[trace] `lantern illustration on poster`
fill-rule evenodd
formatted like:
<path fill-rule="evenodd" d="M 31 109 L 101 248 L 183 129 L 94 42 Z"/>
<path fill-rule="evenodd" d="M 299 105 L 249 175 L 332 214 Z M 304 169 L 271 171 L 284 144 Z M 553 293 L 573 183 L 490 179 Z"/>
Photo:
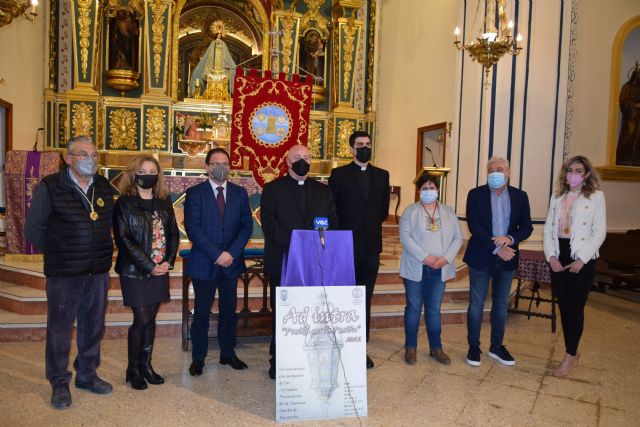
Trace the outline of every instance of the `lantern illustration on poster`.
<path fill-rule="evenodd" d="M 312 307 L 312 317 L 314 325 L 309 332 L 305 341 L 305 349 L 308 361 L 311 380 L 310 388 L 316 392 L 323 405 L 323 416 L 328 412 L 328 405 L 334 391 L 339 385 L 337 380 L 340 362 L 340 354 L 343 344 L 342 340 L 335 332 L 331 320 L 331 314 L 334 310 L 333 304 L 327 302 L 325 295 L 319 295 L 320 302 Z"/>

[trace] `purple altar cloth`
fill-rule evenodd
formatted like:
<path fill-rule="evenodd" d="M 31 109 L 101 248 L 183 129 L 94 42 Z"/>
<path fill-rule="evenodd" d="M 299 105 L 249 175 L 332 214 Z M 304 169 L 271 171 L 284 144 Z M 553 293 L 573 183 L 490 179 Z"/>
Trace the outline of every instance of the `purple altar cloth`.
<path fill-rule="evenodd" d="M 352 231 L 324 231 L 325 249 L 321 245 L 319 232 L 314 230 L 293 230 L 289 249 L 283 260 L 281 286 L 355 286 L 355 277 Z"/>

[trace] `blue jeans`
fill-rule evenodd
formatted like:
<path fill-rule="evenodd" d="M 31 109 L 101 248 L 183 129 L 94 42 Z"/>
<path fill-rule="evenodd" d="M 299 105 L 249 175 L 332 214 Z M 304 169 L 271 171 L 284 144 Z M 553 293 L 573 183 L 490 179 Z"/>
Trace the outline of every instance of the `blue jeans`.
<path fill-rule="evenodd" d="M 405 348 L 417 348 L 417 338 L 422 308 L 424 304 L 425 323 L 430 350 L 436 350 L 442 348 L 440 336 L 441 334 L 441 321 L 440 308 L 445 288 L 445 284 L 441 279 L 441 269 L 433 269 L 425 265 L 423 269 L 421 281 L 414 281 L 407 279 L 403 279 L 406 293 L 406 304 L 404 317 L 405 331 Z"/>
<path fill-rule="evenodd" d="M 468 341 L 469 346 L 480 346 L 480 333 L 483 316 L 484 303 L 487 295 L 490 279 L 492 283 L 492 305 L 490 318 L 491 326 L 491 349 L 495 349 L 501 346 L 504 336 L 507 313 L 507 304 L 515 271 L 508 270 L 484 271 L 469 267 L 470 289 L 470 303 L 468 308 L 467 317 Z"/>

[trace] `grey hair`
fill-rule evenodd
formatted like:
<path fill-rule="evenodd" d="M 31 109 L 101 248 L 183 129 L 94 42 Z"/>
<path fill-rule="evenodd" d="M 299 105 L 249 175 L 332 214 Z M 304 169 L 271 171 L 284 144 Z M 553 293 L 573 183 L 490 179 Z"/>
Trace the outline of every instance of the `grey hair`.
<path fill-rule="evenodd" d="M 510 169 L 510 165 L 508 160 L 502 157 L 498 156 L 493 156 L 488 160 L 487 164 L 487 168 L 493 163 L 501 163 L 505 164 L 508 169 Z"/>
<path fill-rule="evenodd" d="M 92 140 L 91 137 L 84 135 L 80 135 L 70 138 L 67 144 L 67 151 L 71 151 L 76 142 L 88 142 L 95 146 L 95 141 Z"/>

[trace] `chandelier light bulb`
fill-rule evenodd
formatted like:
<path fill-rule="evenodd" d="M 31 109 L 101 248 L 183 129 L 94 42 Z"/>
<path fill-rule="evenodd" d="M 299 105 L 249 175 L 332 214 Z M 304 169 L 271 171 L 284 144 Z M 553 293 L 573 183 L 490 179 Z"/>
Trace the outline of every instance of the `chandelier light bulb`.
<path fill-rule="evenodd" d="M 514 25 L 513 20 L 510 20 L 507 25 L 507 26 L 509 29 L 513 29 Z"/>
<path fill-rule="evenodd" d="M 456 42 L 460 40 L 459 39 L 460 29 L 457 27 L 456 26 L 454 31 L 455 39 Z"/>
<path fill-rule="evenodd" d="M 31 0 L 31 13 L 32 15 L 36 15 L 36 9 L 38 5 L 38 0 Z"/>
<path fill-rule="evenodd" d="M 521 34 L 519 32 L 516 38 L 516 40 L 518 43 L 522 42 L 523 38 Z"/>

